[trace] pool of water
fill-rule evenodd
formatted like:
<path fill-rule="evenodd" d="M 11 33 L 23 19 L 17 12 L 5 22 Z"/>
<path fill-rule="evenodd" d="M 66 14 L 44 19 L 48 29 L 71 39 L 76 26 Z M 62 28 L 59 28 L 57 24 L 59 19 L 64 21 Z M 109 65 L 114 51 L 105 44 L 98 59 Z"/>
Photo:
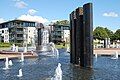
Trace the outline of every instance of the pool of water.
<path fill-rule="evenodd" d="M 59 58 L 47 56 L 38 55 L 40 56 L 38 58 L 26 59 L 25 60 L 23 63 L 19 62 L 19 59 L 15 59 L 11 61 L 13 61 L 13 66 L 10 66 L 10 69 L 6 70 L 3 70 L 4 66 L 4 62 L 2 59 L 0 62 L 0 80 L 50 80 L 51 77 L 53 77 L 55 70 L 57 66 L 58 62 L 60 62 L 62 66 L 61 66 L 63 73 L 63 80 L 120 80 L 120 58 L 116 60 L 111 59 L 111 57 L 106 57 L 100 56 L 96 59 L 97 58 L 94 58 L 93 67 L 93 69 L 87 69 L 81 68 L 77 66 L 73 66 L 72 63 L 71 65 L 69 60 L 70 56 L 68 52 L 67 54 L 64 49 L 60 49 L 62 50 L 59 50 L 60 56 Z M 22 78 L 17 77 L 18 73 L 18 70 L 21 68 L 23 72 L 23 77 L 20 77 Z"/>

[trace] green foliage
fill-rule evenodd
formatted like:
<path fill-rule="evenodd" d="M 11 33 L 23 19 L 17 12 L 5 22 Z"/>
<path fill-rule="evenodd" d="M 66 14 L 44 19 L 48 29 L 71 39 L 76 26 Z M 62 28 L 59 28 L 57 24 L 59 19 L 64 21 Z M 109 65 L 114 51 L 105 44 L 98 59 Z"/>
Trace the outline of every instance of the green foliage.
<path fill-rule="evenodd" d="M 10 47 L 11 45 L 11 43 L 6 43 L 0 42 L 0 47 Z"/>
<path fill-rule="evenodd" d="M 100 27 L 96 27 L 96 28 L 93 33 L 94 38 L 100 39 L 104 39 L 109 37 L 109 35 L 108 35 L 106 30 L 104 29 L 106 28 Z"/>
<path fill-rule="evenodd" d="M 120 29 L 116 30 L 116 32 L 114 33 L 110 30 L 106 28 L 100 27 L 96 27 L 96 28 L 93 32 L 93 34 L 94 38 L 101 39 L 110 38 L 112 40 L 110 41 L 116 40 L 120 40 Z"/>
<path fill-rule="evenodd" d="M 68 47 L 66 46 L 71 44 L 65 44 L 65 46 L 63 46 L 63 43 L 59 43 L 61 44 L 55 44 L 55 46 L 57 49 L 66 48 Z"/>
<path fill-rule="evenodd" d="M 113 32 L 110 30 L 106 28 L 104 28 L 107 33 L 109 38 L 111 39 L 113 36 Z"/>
<path fill-rule="evenodd" d="M 114 34 L 113 39 L 116 40 L 120 40 L 120 29 L 116 30 L 116 32 Z"/>
<path fill-rule="evenodd" d="M 106 28 L 104 28 L 108 35 L 108 36 L 112 42 L 114 39 L 114 33 L 110 30 Z"/>
<path fill-rule="evenodd" d="M 62 25 L 69 25 L 69 21 L 67 20 L 60 20 L 62 21 L 57 21 L 53 24 Z"/>

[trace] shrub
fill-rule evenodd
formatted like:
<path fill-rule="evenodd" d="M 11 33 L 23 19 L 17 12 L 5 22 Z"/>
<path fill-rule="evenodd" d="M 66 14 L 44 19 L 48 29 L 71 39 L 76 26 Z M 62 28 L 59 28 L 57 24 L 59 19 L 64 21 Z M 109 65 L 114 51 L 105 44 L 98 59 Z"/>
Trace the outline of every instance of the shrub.
<path fill-rule="evenodd" d="M 6 43 L 0 42 L 0 47 L 10 47 L 12 45 L 10 43 Z"/>

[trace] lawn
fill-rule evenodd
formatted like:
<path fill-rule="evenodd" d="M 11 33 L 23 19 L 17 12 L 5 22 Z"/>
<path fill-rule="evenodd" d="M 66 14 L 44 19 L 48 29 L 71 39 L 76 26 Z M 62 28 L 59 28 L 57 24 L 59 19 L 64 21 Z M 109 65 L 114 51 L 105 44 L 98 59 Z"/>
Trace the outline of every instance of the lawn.
<path fill-rule="evenodd" d="M 62 42 L 61 44 L 57 45 L 59 44 L 55 44 L 55 46 L 57 49 L 66 48 L 67 48 L 68 45 L 69 47 L 69 44 L 65 44 L 65 46 L 63 46 Z"/>

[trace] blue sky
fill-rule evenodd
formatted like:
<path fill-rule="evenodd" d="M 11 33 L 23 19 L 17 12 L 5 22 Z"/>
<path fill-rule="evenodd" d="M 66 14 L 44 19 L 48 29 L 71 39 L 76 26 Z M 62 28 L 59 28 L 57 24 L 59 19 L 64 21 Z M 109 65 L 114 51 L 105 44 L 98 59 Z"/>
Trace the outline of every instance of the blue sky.
<path fill-rule="evenodd" d="M 94 28 L 98 26 L 103 26 L 108 28 L 114 31 L 119 28 L 120 28 L 120 1 L 116 0 L 83 0 L 0 0 L 0 22 L 5 21 L 11 20 L 16 18 L 21 19 L 38 20 L 44 23 L 47 22 L 51 22 L 53 20 L 59 20 L 68 19 L 69 21 L 69 14 L 78 7 L 83 6 L 83 4 L 90 2 L 94 3 L 93 4 L 93 12 L 94 24 Z"/>

